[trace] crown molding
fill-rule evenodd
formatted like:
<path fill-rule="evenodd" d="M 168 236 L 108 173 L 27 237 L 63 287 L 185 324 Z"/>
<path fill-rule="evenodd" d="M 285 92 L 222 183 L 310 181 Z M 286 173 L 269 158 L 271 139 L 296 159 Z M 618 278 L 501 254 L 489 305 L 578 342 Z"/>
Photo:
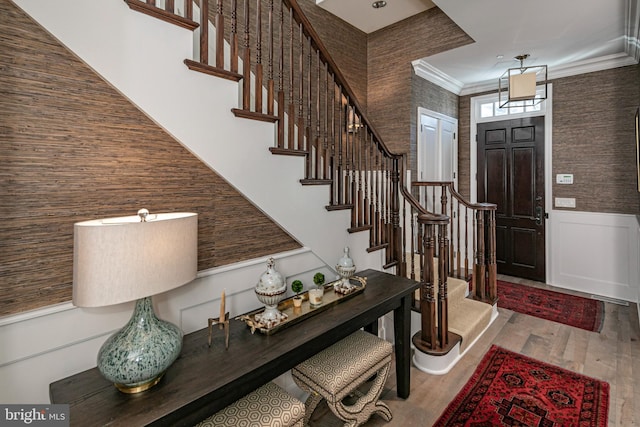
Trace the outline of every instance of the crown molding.
<path fill-rule="evenodd" d="M 498 79 L 487 81 L 478 82 L 470 84 L 465 84 L 427 63 L 424 59 L 412 61 L 415 74 L 439 86 L 460 96 L 470 95 L 478 93 L 496 90 L 498 89 Z M 587 73 L 637 64 L 639 60 L 623 52 L 616 54 L 608 55 L 597 58 L 574 62 L 569 64 L 553 67 L 549 67 L 548 76 L 549 80 Z M 640 47 L 636 42 L 636 48 L 635 55 L 640 54 Z"/>
<path fill-rule="evenodd" d="M 452 77 L 426 62 L 423 58 L 412 62 L 412 64 L 415 74 L 459 96 L 464 84 L 464 83 Z"/>
<path fill-rule="evenodd" d="M 625 27 L 625 41 L 624 52 L 599 57 L 548 68 L 548 76 L 549 80 L 637 64 L 640 60 L 640 0 L 626 0 Z M 457 95 L 462 96 L 491 91 L 498 89 L 498 79 L 465 84 L 430 64 L 424 58 L 412 62 L 413 69 L 417 75 Z"/>
<path fill-rule="evenodd" d="M 554 79 L 610 69 L 637 64 L 638 60 L 630 56 L 624 52 L 608 55 L 592 59 L 574 62 L 569 64 L 557 66 L 549 69 L 549 78 Z"/>
<path fill-rule="evenodd" d="M 625 20 L 625 51 L 630 57 L 634 58 L 636 62 L 640 62 L 640 5 L 638 0 L 627 0 L 626 4 L 627 8 Z"/>

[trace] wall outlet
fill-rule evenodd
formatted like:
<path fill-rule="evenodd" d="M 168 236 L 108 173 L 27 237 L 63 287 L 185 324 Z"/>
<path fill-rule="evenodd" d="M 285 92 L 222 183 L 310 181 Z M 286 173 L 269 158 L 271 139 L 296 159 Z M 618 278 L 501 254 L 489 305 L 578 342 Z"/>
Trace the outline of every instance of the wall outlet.
<path fill-rule="evenodd" d="M 576 206 L 576 199 L 574 198 L 562 198 L 556 197 L 555 200 L 555 207 L 560 208 L 575 208 Z"/>

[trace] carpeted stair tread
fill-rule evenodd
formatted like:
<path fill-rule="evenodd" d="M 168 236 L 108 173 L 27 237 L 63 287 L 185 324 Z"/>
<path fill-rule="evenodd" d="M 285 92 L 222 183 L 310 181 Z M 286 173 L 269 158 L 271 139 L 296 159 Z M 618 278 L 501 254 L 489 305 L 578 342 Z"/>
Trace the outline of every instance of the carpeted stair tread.
<path fill-rule="evenodd" d="M 469 299 L 464 299 L 460 304 L 453 308 L 450 307 L 449 314 L 449 330 L 461 336 L 462 340 L 460 347 L 460 353 L 464 352 L 467 346 L 473 342 L 483 331 L 490 323 L 492 314 L 492 305 Z"/>
<path fill-rule="evenodd" d="M 460 347 L 460 353 L 464 352 L 467 346 L 473 342 L 491 322 L 493 308 L 491 305 L 467 298 L 469 284 L 465 281 L 457 278 L 449 277 L 447 282 L 448 296 L 448 307 L 449 313 L 448 318 L 449 326 L 449 330 L 461 336 L 462 340 Z M 419 255 L 414 255 L 414 271 L 415 277 L 419 277 Z M 437 259 L 434 259 L 434 269 L 435 273 L 434 282 L 437 282 L 438 278 Z M 416 291 L 416 299 L 419 299 L 419 291 Z M 437 286 L 435 292 L 437 297 Z M 410 278 L 410 273 L 406 275 Z"/>
<path fill-rule="evenodd" d="M 449 305 L 450 307 L 465 299 L 468 294 L 468 283 L 463 280 L 451 277 L 449 277 L 447 286 L 448 292 Z M 419 255 L 415 254 L 414 257 L 414 270 L 415 280 L 419 280 L 420 275 L 419 260 Z M 437 296 L 437 290 L 438 272 L 437 265 L 438 261 L 436 257 L 434 260 L 434 281 L 436 289 L 435 293 Z M 419 300 L 419 290 L 416 290 L 415 295 L 416 300 Z M 410 273 L 407 271 L 407 277 L 411 279 Z"/>
<path fill-rule="evenodd" d="M 449 305 L 450 307 L 458 305 L 462 301 L 466 299 L 468 292 L 468 284 L 461 280 L 453 278 L 449 278 L 448 283 L 448 293 Z M 416 290 L 415 297 L 419 301 L 419 290 Z M 436 288 L 435 293 L 436 297 L 438 293 Z"/>
<path fill-rule="evenodd" d="M 449 307 L 451 308 L 459 306 L 463 301 L 467 300 L 468 288 L 468 284 L 461 280 L 449 277 L 448 280 L 448 293 Z"/>

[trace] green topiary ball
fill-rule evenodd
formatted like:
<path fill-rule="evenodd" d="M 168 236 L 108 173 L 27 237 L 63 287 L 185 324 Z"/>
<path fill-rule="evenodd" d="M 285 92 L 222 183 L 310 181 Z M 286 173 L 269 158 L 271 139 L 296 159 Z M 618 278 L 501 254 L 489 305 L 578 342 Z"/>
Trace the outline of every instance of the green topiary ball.
<path fill-rule="evenodd" d="M 294 280 L 291 285 L 291 289 L 297 294 L 302 291 L 304 286 L 302 282 L 299 280 Z"/>
<path fill-rule="evenodd" d="M 315 274 L 313 278 L 314 283 L 319 286 L 325 283 L 325 275 L 319 272 Z"/>

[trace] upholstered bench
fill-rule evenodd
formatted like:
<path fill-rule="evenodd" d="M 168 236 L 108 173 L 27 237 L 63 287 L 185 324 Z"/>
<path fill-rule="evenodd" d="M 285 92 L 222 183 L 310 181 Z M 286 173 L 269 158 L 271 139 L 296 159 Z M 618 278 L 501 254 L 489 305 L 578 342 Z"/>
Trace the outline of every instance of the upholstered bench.
<path fill-rule="evenodd" d="M 337 417 L 345 422 L 344 426 L 357 426 L 367 421 L 373 413 L 379 413 L 386 421 L 390 421 L 392 417 L 391 411 L 385 403 L 378 400 L 388 376 L 392 358 L 392 345 L 388 342 L 364 331 L 358 331 L 353 334 L 315 355 L 292 369 L 292 376 L 297 385 L 310 394 L 305 403 L 306 409 L 305 424 L 307 424 L 313 412 L 322 399 L 326 399 L 328 406 Z M 365 395 L 356 389 L 374 376 L 376 376 Z M 358 397 L 354 403 L 348 404 L 342 401 L 347 397 L 354 394 Z"/>
<path fill-rule="evenodd" d="M 196 427 L 304 427 L 305 409 L 304 404 L 290 395 L 273 382 L 269 382 L 230 405 L 199 423 Z"/>

